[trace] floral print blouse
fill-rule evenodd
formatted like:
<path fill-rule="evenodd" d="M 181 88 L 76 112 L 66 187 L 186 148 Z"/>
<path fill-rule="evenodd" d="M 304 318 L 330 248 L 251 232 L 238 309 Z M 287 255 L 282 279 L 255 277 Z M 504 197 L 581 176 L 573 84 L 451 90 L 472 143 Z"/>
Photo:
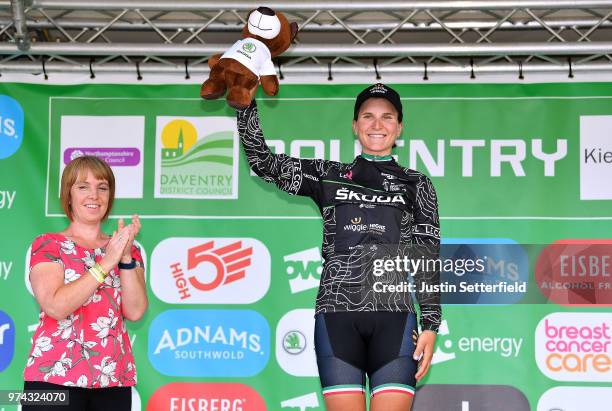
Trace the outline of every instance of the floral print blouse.
<path fill-rule="evenodd" d="M 131 346 L 121 308 L 121 292 L 119 270 L 115 267 L 87 301 L 67 318 L 58 321 L 48 316 L 41 310 L 39 317 L 39 324 L 33 336 L 33 343 L 24 373 L 24 380 L 29 381 L 42 381 L 65 386 L 76 386 L 90 388 L 101 388 L 119 386 L 132 386 L 136 384 L 136 370 Z M 63 235 L 54 233 L 46 233 L 36 238 L 32 244 L 30 260 L 30 271 L 37 263 L 50 262 L 61 264 L 64 271 L 64 285 L 74 281 L 82 275 L 91 275 L 86 271 L 104 256 L 104 248 L 85 249 Z M 140 250 L 134 245 L 131 254 L 140 268 L 144 266 Z"/>

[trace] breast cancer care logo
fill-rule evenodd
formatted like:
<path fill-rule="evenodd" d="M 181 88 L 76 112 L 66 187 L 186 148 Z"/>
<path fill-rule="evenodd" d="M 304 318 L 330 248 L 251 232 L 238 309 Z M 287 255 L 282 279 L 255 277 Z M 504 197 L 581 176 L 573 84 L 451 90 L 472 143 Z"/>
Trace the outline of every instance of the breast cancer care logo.
<path fill-rule="evenodd" d="M 228 117 L 184 117 L 180 118 L 159 116 L 156 121 L 157 147 L 155 197 L 160 198 L 223 199 L 237 199 L 237 184 L 238 180 L 236 156 L 237 144 L 237 133 L 235 119 Z"/>

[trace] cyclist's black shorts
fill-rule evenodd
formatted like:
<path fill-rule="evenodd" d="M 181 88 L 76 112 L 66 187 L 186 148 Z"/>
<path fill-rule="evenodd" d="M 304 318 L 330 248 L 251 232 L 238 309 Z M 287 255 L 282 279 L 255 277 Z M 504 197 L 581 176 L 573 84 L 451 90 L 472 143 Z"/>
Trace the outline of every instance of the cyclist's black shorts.
<path fill-rule="evenodd" d="M 367 374 L 371 396 L 384 392 L 401 392 L 414 396 L 416 383 L 415 376 L 418 364 L 413 358 L 418 333 L 415 313 L 378 311 L 364 312 L 342 312 L 320 313 L 315 316 L 315 348 L 322 389 L 325 396 L 340 393 L 365 392 Z"/>

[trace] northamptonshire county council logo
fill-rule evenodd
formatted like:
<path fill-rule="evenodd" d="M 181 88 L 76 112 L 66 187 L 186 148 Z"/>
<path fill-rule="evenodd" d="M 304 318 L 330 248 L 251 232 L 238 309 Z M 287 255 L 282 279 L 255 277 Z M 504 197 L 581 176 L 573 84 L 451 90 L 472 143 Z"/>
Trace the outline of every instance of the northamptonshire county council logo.
<path fill-rule="evenodd" d="M 238 193 L 237 141 L 237 130 L 234 118 L 218 116 L 212 117 L 184 117 L 180 118 L 159 116 L 156 119 L 156 163 L 155 198 L 223 199 L 237 199 Z"/>
<path fill-rule="evenodd" d="M 251 43 L 244 43 L 242 47 L 245 52 L 251 53 L 255 52 L 256 48 L 255 44 Z"/>
<path fill-rule="evenodd" d="M 19 103 L 11 97 L 4 95 L 0 95 L 0 160 L 9 157 L 17 151 L 23 142 L 24 120 L 24 114 L 23 109 Z"/>

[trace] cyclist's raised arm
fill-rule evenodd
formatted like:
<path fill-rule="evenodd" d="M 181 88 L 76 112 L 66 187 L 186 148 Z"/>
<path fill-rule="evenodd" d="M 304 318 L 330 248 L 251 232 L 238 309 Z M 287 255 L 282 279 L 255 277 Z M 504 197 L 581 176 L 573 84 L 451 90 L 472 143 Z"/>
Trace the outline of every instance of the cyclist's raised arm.
<path fill-rule="evenodd" d="M 254 99 L 250 106 L 243 110 L 237 110 L 237 116 L 238 130 L 243 148 L 246 154 L 250 168 L 260 177 L 266 181 L 273 183 L 282 190 L 290 194 L 315 197 L 320 189 L 320 179 L 328 170 L 332 162 L 323 160 L 299 159 L 283 154 L 274 154 L 267 145 L 260 124 L 256 103 Z"/>

